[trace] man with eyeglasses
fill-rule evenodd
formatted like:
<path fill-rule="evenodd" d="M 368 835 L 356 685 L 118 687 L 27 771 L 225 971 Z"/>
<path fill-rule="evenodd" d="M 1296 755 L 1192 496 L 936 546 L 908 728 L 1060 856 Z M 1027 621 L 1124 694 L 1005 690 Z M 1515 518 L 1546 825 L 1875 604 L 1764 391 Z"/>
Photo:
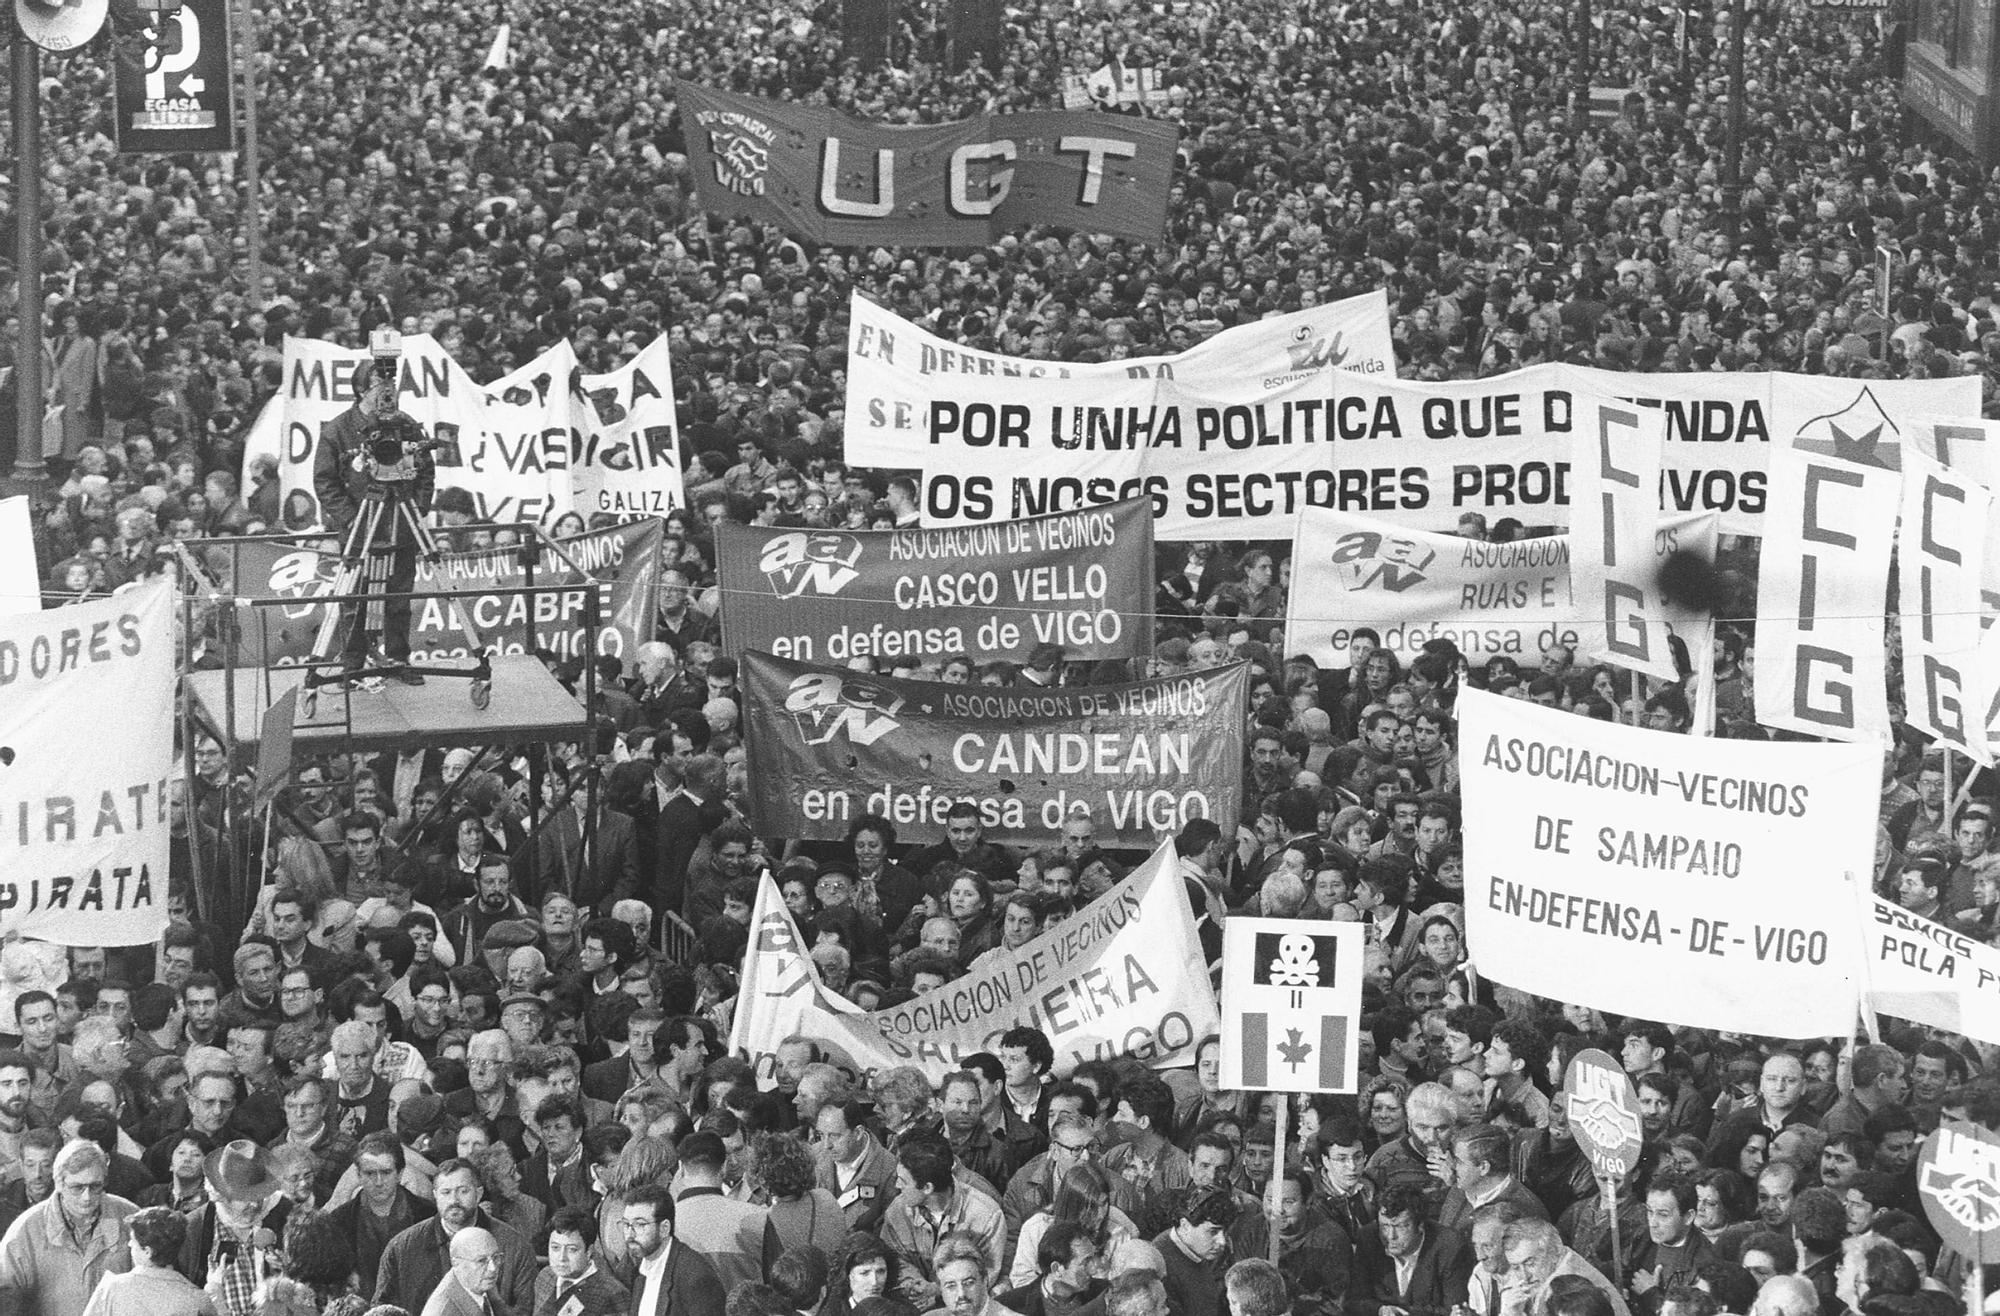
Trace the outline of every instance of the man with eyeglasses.
<path fill-rule="evenodd" d="M 487 1230 L 473 1227 L 461 1230 L 450 1242 L 451 1270 L 424 1304 L 422 1316 L 490 1316 L 492 1295 L 499 1276 L 502 1258 L 499 1244 Z"/>
<path fill-rule="evenodd" d="M 105 1192 L 110 1167 L 105 1152 L 95 1144 L 81 1139 L 68 1143 L 55 1157 L 53 1194 L 20 1214 L 0 1242 L 0 1294 L 8 1295 L 5 1308 L 43 1316 L 81 1316 L 100 1280 L 107 1274 L 130 1271 L 129 1219 L 138 1210 L 133 1203 Z"/>
<path fill-rule="evenodd" d="M 449 975 L 436 964 L 419 964 L 411 969 L 408 979 L 412 1008 L 405 1022 L 407 1042 L 428 1062 L 436 1059 L 438 1046 L 443 1036 L 451 1028 L 448 1013 L 452 993 Z"/>
<path fill-rule="evenodd" d="M 1007 1220 L 1018 1225 L 1050 1207 L 1065 1175 L 1075 1166 L 1093 1161 L 1097 1153 L 1096 1105 L 1094 1095 L 1080 1085 L 1065 1082 L 1052 1087 L 1049 1102 L 1049 1149 L 1029 1161 L 1008 1181 L 1002 1201 Z M 1131 1218 L 1139 1213 L 1138 1193 L 1123 1176 L 1112 1174 L 1109 1178 L 1112 1204 Z"/>
<path fill-rule="evenodd" d="M 282 1103 L 285 1126 L 281 1144 L 296 1146 L 312 1152 L 318 1161 L 318 1186 L 322 1201 L 330 1197 L 343 1169 L 353 1160 L 357 1142 L 328 1119 L 328 1096 L 326 1082 L 317 1076 L 303 1075 L 293 1078 L 286 1086 Z"/>
<path fill-rule="evenodd" d="M 426 1305 L 433 1293 L 450 1275 L 465 1250 L 458 1243 L 460 1236 L 472 1231 L 484 1272 L 487 1243 L 493 1246 L 492 1281 L 479 1296 L 510 1312 L 521 1310 L 532 1294 L 536 1266 L 528 1240 L 483 1210 L 484 1190 L 479 1170 L 467 1161 L 452 1159 L 439 1166 L 433 1183 L 436 1218 L 410 1226 L 391 1240 L 383 1252 L 373 1294 L 376 1304 L 390 1303 L 411 1312 L 433 1310 Z"/>

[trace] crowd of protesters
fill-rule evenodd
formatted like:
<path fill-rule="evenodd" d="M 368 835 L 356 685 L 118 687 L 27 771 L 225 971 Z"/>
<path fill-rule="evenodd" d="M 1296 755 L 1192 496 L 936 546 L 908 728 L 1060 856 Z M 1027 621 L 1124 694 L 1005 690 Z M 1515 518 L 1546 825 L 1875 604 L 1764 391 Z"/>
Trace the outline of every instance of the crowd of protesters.
<path fill-rule="evenodd" d="M 170 928 L 155 947 L 0 947 L 0 1310 L 62 1316 L 368 1312 L 674 1316 L 1223 1316 L 1946 1316 L 1968 1267 L 1932 1231 L 1915 1196 L 1916 1141 L 1944 1117 L 2000 1122 L 1994 1049 L 1888 1019 L 1882 1044 L 1791 1043 L 1605 1016 L 1484 979 L 1464 935 L 1453 698 L 1465 684 L 1662 731 L 1689 731 L 1694 700 L 1550 650 L 1523 663 L 1356 648 L 1351 669 L 1319 670 L 1285 643 L 1283 551 L 1208 543 L 1161 550 L 1156 653 L 1119 671 L 970 654 L 902 674 L 953 682 L 1079 681 L 1251 662 L 1245 815 L 1174 837 L 1205 948 L 1231 913 L 1363 922 L 1369 940 L 1362 1093 L 1298 1101 L 1275 1152 L 1273 1097 L 1220 1090 L 1214 1038 L 1177 1071 L 1100 1059 L 1057 1077 L 1049 1038 L 1018 1027 L 937 1084 L 913 1068 L 856 1076 L 798 1037 L 763 1075 L 724 1048 L 760 873 L 776 879 L 825 985 L 867 1008 L 917 996 L 1061 923 L 1130 870 L 1079 818 L 1047 850 L 1009 851 L 961 811 L 929 845 L 868 817 L 841 844 L 801 845 L 744 826 L 740 694 L 718 639 L 708 525 L 717 519 L 874 527 L 916 517 L 909 478 L 842 462 L 845 302 L 857 288 L 948 339 L 1020 355 L 1087 360 L 1172 351 L 1257 316 L 1387 287 L 1403 373 L 1446 380 L 1558 359 L 1632 370 L 1788 369 L 1875 378 L 2000 372 L 1993 201 L 1980 170 L 1925 144 L 1898 104 L 1896 22 L 1782 5 L 1752 10 L 1740 221 L 1722 194 L 1726 21 L 1718 8 L 1209 4 L 1032 5 L 1012 14 L 997 68 L 949 70 L 927 24 L 898 31 L 891 68 L 844 65 L 834 13 L 691 3 L 512 13 L 512 65 L 487 71 L 493 10 L 427 0 L 257 14 L 264 163 L 262 282 L 249 287 L 235 164 L 115 156 L 104 71 L 73 58 L 46 81 L 49 382 L 62 411 L 35 534 L 53 603 L 157 573 L 175 545 L 287 524 L 269 468 L 240 479 L 245 432 L 275 388 L 287 333 L 360 346 L 375 326 L 432 332 L 476 379 L 493 379 L 566 335 L 589 371 L 610 370 L 663 332 L 672 340 L 691 512 L 672 517 L 654 640 L 597 673 L 608 746 L 303 759 L 266 832 L 222 746 L 203 740 L 175 804 Z M 819 251 L 693 206 L 673 77 L 914 123 L 1058 104 L 1063 76 L 1111 59 L 1161 71 L 1186 150 L 1166 240 L 1152 246 L 1031 232 L 979 252 Z M 1991 805 L 1902 726 L 1885 756 L 1876 874 L 1885 896 L 1982 942 L 2000 933 Z M 1646 1147 L 1630 1176 L 1596 1182 L 1557 1097 L 1565 1061 L 1593 1044 L 1620 1056 L 1639 1093 Z M 1754 553 L 1737 544 L 1719 566 L 1715 652 L 1682 656 L 1714 676 L 1719 733 L 1754 737 Z M 1573 103 L 1592 84 L 1633 88 L 1623 116 L 1589 120 Z M 1875 304 L 1875 247 L 1897 249 L 1889 316 Z"/>

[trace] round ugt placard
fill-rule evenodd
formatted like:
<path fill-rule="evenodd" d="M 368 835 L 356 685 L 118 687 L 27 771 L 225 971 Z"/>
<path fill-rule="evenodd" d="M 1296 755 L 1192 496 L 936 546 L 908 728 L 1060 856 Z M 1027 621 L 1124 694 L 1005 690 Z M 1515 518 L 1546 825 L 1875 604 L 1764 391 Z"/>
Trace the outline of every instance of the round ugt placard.
<path fill-rule="evenodd" d="M 1966 1257 L 1988 1262 L 2000 1254 L 2000 1134 L 1968 1123 L 1952 1121 L 1943 1124 L 1923 1142 L 1918 1165 L 1918 1187 L 1925 1213 L 1945 1244 Z"/>
<path fill-rule="evenodd" d="M 1566 1071 L 1562 1100 L 1570 1129 L 1600 1178 L 1622 1180 L 1638 1163 L 1644 1136 L 1635 1090 L 1619 1062 L 1602 1050 L 1587 1049 L 1574 1056 Z"/>

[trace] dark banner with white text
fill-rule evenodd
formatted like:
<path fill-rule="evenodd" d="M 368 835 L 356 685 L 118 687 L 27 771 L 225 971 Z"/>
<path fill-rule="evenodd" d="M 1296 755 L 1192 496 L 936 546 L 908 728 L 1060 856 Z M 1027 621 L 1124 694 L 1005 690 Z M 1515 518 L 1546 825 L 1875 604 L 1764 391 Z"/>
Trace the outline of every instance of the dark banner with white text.
<path fill-rule="evenodd" d="M 754 650 L 792 659 L 839 664 L 864 655 L 879 658 L 886 669 L 900 659 L 933 666 L 962 653 L 1022 662 L 1039 643 L 1060 644 L 1068 661 L 1117 659 L 1150 654 L 1153 647 L 1153 545 L 1149 505 L 1140 499 L 1087 510 L 959 529 L 904 529 L 868 532 L 720 525 L 716 533 L 724 641 L 731 652 Z"/>
<path fill-rule="evenodd" d="M 1178 128 L 1173 122 L 1089 111 L 1038 111 L 927 125 L 873 123 L 823 107 L 768 101 L 683 83 L 675 84 L 697 195 L 707 210 L 779 225 L 805 239 L 822 244 L 920 247 L 985 246 L 1023 226 L 1057 226 L 1151 242 L 1162 237 L 1177 156 Z"/>
<path fill-rule="evenodd" d="M 1230 827 L 1240 808 L 1248 667 L 1244 663 L 1147 682 L 1095 687 L 987 687 L 898 680 L 783 660 L 753 651 L 741 654 L 751 825 L 762 834 L 811 839 L 844 839 L 851 820 L 871 812 L 889 817 L 906 840 L 940 840 L 950 806 L 964 800 L 977 807 L 987 840 L 1030 844 L 1054 843 L 1069 817 L 1090 817 L 1101 845 L 1148 848 L 1199 816 Z"/>

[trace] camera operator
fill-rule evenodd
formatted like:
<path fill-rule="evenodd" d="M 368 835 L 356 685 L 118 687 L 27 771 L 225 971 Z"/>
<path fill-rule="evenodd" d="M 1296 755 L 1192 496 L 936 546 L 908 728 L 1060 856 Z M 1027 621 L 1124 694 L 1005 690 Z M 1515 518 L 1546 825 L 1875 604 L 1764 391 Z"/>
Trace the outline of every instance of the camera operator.
<path fill-rule="evenodd" d="M 419 423 L 396 407 L 397 358 L 379 355 L 356 368 L 356 405 L 323 425 L 315 459 L 314 483 L 328 526 L 347 537 L 368 500 L 388 501 L 368 553 L 371 560 L 357 593 L 366 593 L 368 580 L 380 577 L 379 558 L 386 553 L 390 561 L 383 587 L 390 596 L 383 601 L 382 649 L 386 663 L 392 667 L 409 664 L 411 603 L 404 595 L 414 588 L 419 546 L 392 503 L 405 500 L 413 517 L 424 516 L 431 504 L 435 487 L 435 465 Z M 348 677 L 360 674 L 371 640 L 367 607 L 361 604 L 347 634 L 342 659 Z M 406 685 L 424 685 L 423 675 L 405 669 L 393 675 Z"/>

